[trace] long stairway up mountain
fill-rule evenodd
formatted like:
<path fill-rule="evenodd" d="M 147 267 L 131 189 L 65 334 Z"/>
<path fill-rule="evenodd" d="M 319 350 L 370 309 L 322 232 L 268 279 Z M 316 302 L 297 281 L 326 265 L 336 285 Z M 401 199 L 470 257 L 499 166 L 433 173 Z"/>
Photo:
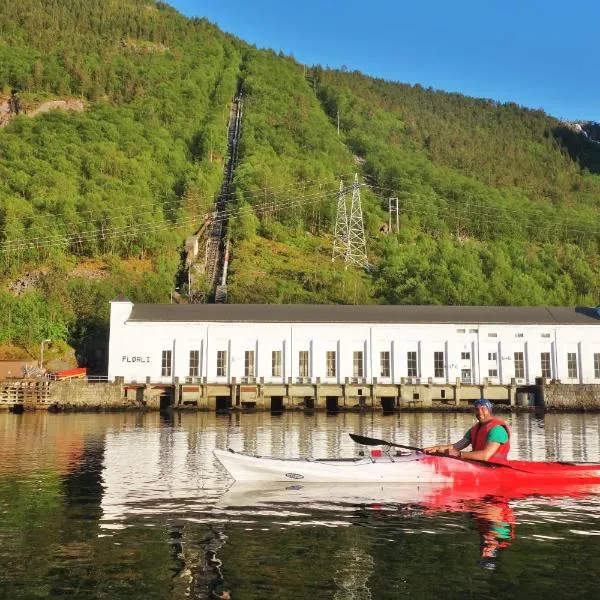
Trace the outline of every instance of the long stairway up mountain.
<path fill-rule="evenodd" d="M 206 246 L 206 279 L 214 290 L 214 298 L 216 303 L 225 302 L 227 297 L 227 272 L 228 258 L 227 217 L 228 209 L 227 205 L 230 199 L 230 190 L 237 161 L 242 115 L 242 100 L 241 95 L 235 98 L 232 104 L 228 130 L 228 154 L 225 167 L 225 175 L 220 193 L 217 198 L 215 205 L 214 217 L 208 235 Z"/>

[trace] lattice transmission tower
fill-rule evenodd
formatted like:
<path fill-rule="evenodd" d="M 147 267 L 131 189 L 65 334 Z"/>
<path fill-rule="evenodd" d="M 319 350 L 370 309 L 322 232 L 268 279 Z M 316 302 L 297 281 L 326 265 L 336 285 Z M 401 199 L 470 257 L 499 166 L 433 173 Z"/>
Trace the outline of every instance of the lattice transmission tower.
<path fill-rule="evenodd" d="M 368 262 L 360 193 L 360 186 L 358 182 L 358 174 L 356 174 L 352 188 L 352 198 L 349 216 L 346 204 L 346 194 L 342 182 L 340 182 L 334 239 L 332 261 L 339 257 L 344 259 L 346 263 L 350 263 L 363 268 L 368 268 Z"/>
<path fill-rule="evenodd" d="M 332 262 L 339 258 L 345 261 L 348 245 L 348 220 L 346 204 L 346 194 L 343 185 L 343 181 L 340 180 L 335 226 L 334 230 L 334 234 L 332 258 Z"/>

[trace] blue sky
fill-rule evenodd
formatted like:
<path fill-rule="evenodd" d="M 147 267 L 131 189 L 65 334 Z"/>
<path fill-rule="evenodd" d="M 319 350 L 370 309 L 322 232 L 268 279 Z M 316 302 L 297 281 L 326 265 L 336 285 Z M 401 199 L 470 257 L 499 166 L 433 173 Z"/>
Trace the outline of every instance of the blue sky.
<path fill-rule="evenodd" d="M 301 63 L 346 68 L 383 78 L 503 101 L 512 101 L 525 106 L 542 109 L 559 118 L 600 121 L 600 0 L 379 0 L 372 2 L 353 0 L 305 0 L 301 3 L 285 0 L 167 0 L 185 15 L 204 17 L 217 24 L 220 28 L 262 48 L 270 48 L 292 55 Z"/>

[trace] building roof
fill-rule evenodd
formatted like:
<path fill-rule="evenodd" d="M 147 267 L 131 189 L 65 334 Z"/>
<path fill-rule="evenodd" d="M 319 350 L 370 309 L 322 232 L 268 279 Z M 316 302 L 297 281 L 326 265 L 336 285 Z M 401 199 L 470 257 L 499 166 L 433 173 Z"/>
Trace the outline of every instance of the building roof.
<path fill-rule="evenodd" d="M 480 324 L 547 325 L 600 325 L 600 316 L 593 307 L 505 307 L 483 306 L 454 306 L 368 305 L 364 306 L 350 305 L 284 305 L 230 304 L 135 304 L 129 318 L 128 322 L 222 322 L 273 323 L 334 323 L 455 324 L 476 325 Z"/>

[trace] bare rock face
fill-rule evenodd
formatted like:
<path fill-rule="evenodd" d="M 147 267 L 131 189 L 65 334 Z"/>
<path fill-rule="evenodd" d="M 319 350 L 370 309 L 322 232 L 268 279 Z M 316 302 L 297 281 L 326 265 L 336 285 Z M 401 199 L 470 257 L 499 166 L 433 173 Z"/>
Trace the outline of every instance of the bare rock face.
<path fill-rule="evenodd" d="M 600 143 L 600 124 L 592 121 L 582 122 L 573 123 L 573 129 L 578 132 L 585 136 L 589 140 L 596 143 Z"/>
<path fill-rule="evenodd" d="M 0 128 L 4 127 L 10 120 L 12 116 L 10 106 L 8 101 L 4 101 L 0 100 Z"/>
<path fill-rule="evenodd" d="M 50 111 L 51 110 L 69 110 L 79 112 L 84 111 L 85 105 L 83 101 L 79 99 L 67 99 L 65 100 L 56 100 L 45 102 L 40 105 L 36 108 L 31 110 L 28 112 L 29 116 L 35 116 L 41 113 Z"/>
<path fill-rule="evenodd" d="M 15 296 L 20 296 L 27 291 L 36 288 L 41 278 L 47 271 L 47 269 L 41 269 L 37 270 L 31 271 L 22 274 L 19 278 L 11 282 L 8 286 L 8 290 Z"/>
<path fill-rule="evenodd" d="M 14 97 L 8 98 L 0 97 L 0 128 L 6 126 L 13 118 L 19 114 L 31 117 L 53 110 L 64 110 L 80 112 L 85 110 L 85 102 L 80 99 L 65 99 L 48 101 L 36 106 L 24 104 L 19 107 L 19 110 L 15 110 Z"/>

